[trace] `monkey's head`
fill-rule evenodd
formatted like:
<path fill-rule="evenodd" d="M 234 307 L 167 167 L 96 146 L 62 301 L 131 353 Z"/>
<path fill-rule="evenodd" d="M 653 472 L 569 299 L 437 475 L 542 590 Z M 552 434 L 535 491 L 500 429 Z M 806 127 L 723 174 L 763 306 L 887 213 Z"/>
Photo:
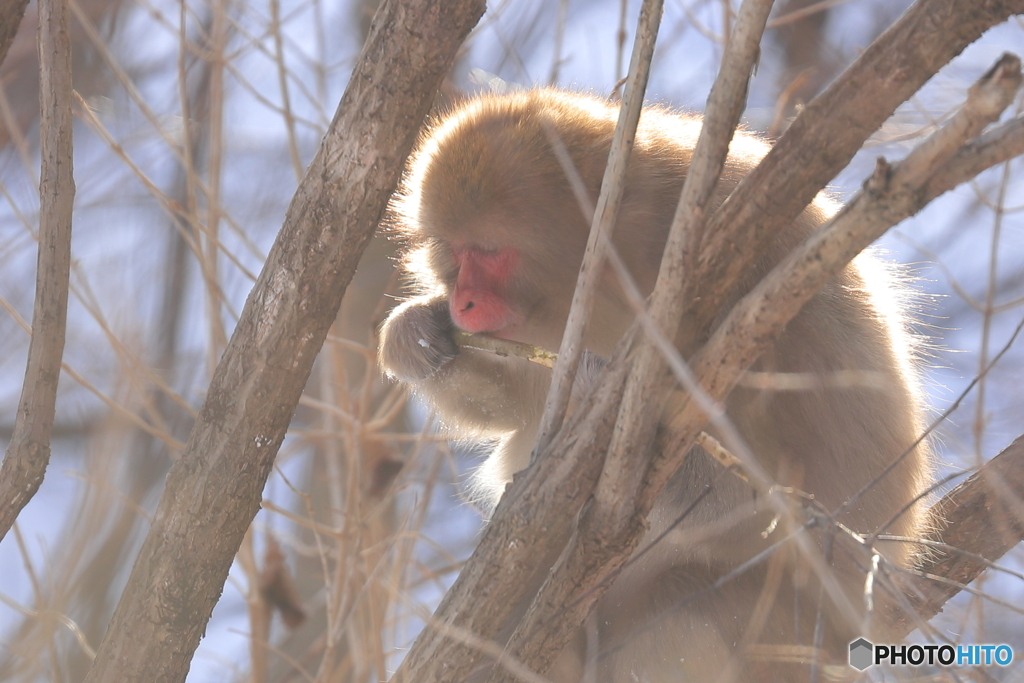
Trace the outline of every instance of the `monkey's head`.
<path fill-rule="evenodd" d="M 549 348 L 558 348 L 586 245 L 591 220 L 577 198 L 571 179 L 581 181 L 591 205 L 597 201 L 618 115 L 618 106 L 589 96 L 550 90 L 535 90 L 474 99 L 436 122 L 424 135 L 392 205 L 392 223 L 407 239 L 406 270 L 421 293 L 439 293 L 448 299 L 452 322 L 464 331 L 488 333 Z M 638 127 L 614 236 L 616 248 L 643 289 L 651 289 L 700 123 L 698 118 L 646 108 Z M 610 269 L 603 274 L 597 302 L 605 329 L 588 331 L 594 351 L 607 352 L 632 316 Z M 735 142 L 726 173 L 741 177 L 767 148 L 751 138 Z"/>
<path fill-rule="evenodd" d="M 613 110 L 595 100 L 571 98 L 556 92 L 535 91 L 504 96 L 476 99 L 436 123 L 422 138 L 392 209 L 397 227 L 410 242 L 405 268 L 421 290 L 442 292 L 448 299 L 452 322 L 464 331 L 491 334 L 556 348 L 567 313 L 590 226 L 577 202 L 550 140 L 555 135 L 567 148 L 590 193 L 596 198 L 615 123 Z"/>

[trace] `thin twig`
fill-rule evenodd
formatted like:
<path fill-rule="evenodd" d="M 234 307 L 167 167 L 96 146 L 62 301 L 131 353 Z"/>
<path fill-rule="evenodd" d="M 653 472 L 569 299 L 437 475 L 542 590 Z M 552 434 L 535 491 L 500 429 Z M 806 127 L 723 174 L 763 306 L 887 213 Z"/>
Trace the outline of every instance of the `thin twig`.
<path fill-rule="evenodd" d="M 556 364 L 544 409 L 535 453 L 543 451 L 551 442 L 556 432 L 560 429 L 568 406 L 572 388 L 582 351 L 582 338 L 604 266 L 606 249 L 604 238 L 611 235 L 624 189 L 625 176 L 643 103 L 656 38 L 662 14 L 663 0 L 645 0 L 641 9 L 627 83 L 593 221 L 559 352 L 560 362 Z"/>
<path fill-rule="evenodd" d="M 460 347 L 474 349 L 491 353 L 501 357 L 516 357 L 552 369 L 557 359 L 557 354 L 535 346 L 514 341 L 458 331 L 453 334 L 455 343 Z M 815 388 L 822 385 L 822 377 L 808 373 L 756 373 L 769 376 L 758 380 L 756 387 L 777 389 L 780 382 L 784 389 L 798 389 Z M 697 439 L 697 444 L 702 447 L 723 466 L 744 481 L 749 481 L 743 472 L 741 461 L 711 435 L 702 431 Z M 858 377 L 851 379 L 842 378 L 840 386 L 852 386 L 851 382 L 862 380 Z M 785 380 L 791 375 L 796 379 Z"/>
<path fill-rule="evenodd" d="M 761 37 L 773 4 L 772 0 L 746 0 L 741 6 L 735 27 L 735 34 L 728 43 L 721 68 L 709 96 L 705 118 L 690 164 L 669 234 L 649 309 L 651 322 L 670 339 L 674 338 L 687 298 L 685 291 L 687 273 L 692 273 L 704 228 L 706 210 L 725 164 L 730 142 L 746 104 L 747 85 L 758 56 Z M 632 512 L 620 501 L 634 499 L 645 469 L 636 465 L 637 455 L 646 452 L 660 418 L 658 407 L 665 399 L 665 356 L 653 341 L 645 340 L 640 349 L 624 393 L 616 429 L 595 500 L 603 504 L 593 509 L 597 513 L 603 510 L 613 517 Z M 613 524 L 610 518 L 600 521 L 601 525 Z"/>
<path fill-rule="evenodd" d="M 288 137 L 288 145 L 291 163 L 297 181 L 302 180 L 303 168 L 299 156 L 295 125 L 295 119 L 292 112 L 288 83 L 288 71 L 285 63 L 279 0 L 270 0 L 271 24 L 271 31 L 274 43 L 274 59 L 277 69 L 278 83 L 282 102 L 281 109 Z"/>
<path fill-rule="evenodd" d="M 558 356 L 559 355 L 536 346 L 514 341 L 457 331 L 452 335 L 457 346 L 489 352 L 502 357 L 517 357 L 541 365 L 550 369 L 555 367 Z"/>
<path fill-rule="evenodd" d="M 72 213 L 75 191 L 73 172 L 71 53 L 67 0 L 41 0 L 39 4 L 39 34 L 41 137 L 40 223 L 33 325 L 25 377 L 13 434 L 0 471 L 0 540 L 4 537 L 22 509 L 35 494 L 43 480 L 50 455 L 50 433 L 53 425 L 57 390 L 65 339 L 71 256 Z"/>

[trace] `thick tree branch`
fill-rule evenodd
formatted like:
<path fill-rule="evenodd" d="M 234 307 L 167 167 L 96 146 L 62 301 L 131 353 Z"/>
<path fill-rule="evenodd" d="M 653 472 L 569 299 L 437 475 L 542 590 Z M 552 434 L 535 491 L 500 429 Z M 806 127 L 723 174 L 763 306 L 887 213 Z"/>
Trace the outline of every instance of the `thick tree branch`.
<path fill-rule="evenodd" d="M 760 52 L 759 45 L 773 2 L 769 0 L 745 0 L 742 4 L 717 77 L 709 96 L 703 125 L 694 151 L 668 238 L 648 310 L 649 322 L 662 332 L 662 338 L 672 339 L 679 324 L 685 304 L 691 298 L 684 291 L 704 229 L 706 208 L 718 183 L 733 135 L 745 108 L 748 83 Z M 658 407 L 664 403 L 664 377 L 667 366 L 663 350 L 651 339 L 645 339 L 640 349 L 624 393 L 618 423 L 595 499 L 598 505 L 591 511 L 599 516 L 601 507 L 611 516 L 597 522 L 598 527 L 610 528 L 623 520 L 615 520 L 617 510 L 629 516 L 620 501 L 634 499 L 645 469 L 642 455 L 648 448 L 660 418 Z"/>
<path fill-rule="evenodd" d="M 297 191 L 283 225 L 216 371 L 184 453 L 172 468 L 150 530 L 86 681 L 182 681 L 224 583 L 234 554 L 259 506 L 261 493 L 306 380 L 360 256 L 380 218 L 440 82 L 450 68 L 459 45 L 484 11 L 482 0 L 455 0 L 441 4 L 427 0 L 387 1 L 381 6 L 330 128 Z"/>
<path fill-rule="evenodd" d="M 928 515 L 937 530 L 912 574 L 902 576 L 901 586 L 906 600 L 905 607 L 892 605 L 883 625 L 885 634 L 894 641 L 904 638 L 922 621 L 930 619 L 940 611 L 945 603 L 1024 538 L 1024 435 L 1015 441 L 932 507 Z"/>
<path fill-rule="evenodd" d="M 714 400 L 723 401 L 749 365 L 762 354 L 800 309 L 830 278 L 887 229 L 921 209 L 929 198 L 923 192 L 929 181 L 967 141 L 978 135 L 986 125 L 996 120 L 1012 100 L 1021 82 L 1020 59 L 1007 54 L 971 88 L 967 101 L 948 124 L 927 139 L 892 169 L 882 160 L 865 187 L 841 212 L 796 249 L 735 306 L 692 362 L 693 375 L 699 379 L 700 387 L 683 385 L 692 394 L 703 391 Z M 638 507 L 646 511 L 682 462 L 689 446 L 708 418 L 704 408 L 685 398 L 656 454 Z M 795 540 L 839 605 L 846 600 L 836 586 L 830 586 L 822 558 L 806 536 L 797 533 Z M 745 450 L 727 442 L 743 463 L 744 469 L 760 491 L 771 481 Z M 766 498 L 780 516 L 785 516 L 792 506 L 785 496 L 775 493 Z M 669 443 L 687 444 L 687 448 L 669 447 Z"/>
<path fill-rule="evenodd" d="M 0 541 L 4 537 L 20 512 L 41 485 L 50 456 L 50 438 L 54 419 L 57 389 L 65 338 L 71 252 L 72 211 L 75 193 L 73 174 L 71 51 L 66 0 L 41 0 L 39 6 L 38 50 L 40 63 L 41 152 L 40 203 L 40 224 L 33 325 L 25 377 L 13 434 L 0 471 Z"/>
<path fill-rule="evenodd" d="M 893 225 L 920 210 L 926 203 L 925 187 L 966 142 L 995 120 L 1010 102 L 1021 82 L 1020 59 L 1007 54 L 971 89 L 967 102 L 948 124 L 926 140 L 903 161 L 891 168 L 881 159 L 875 173 L 845 208 L 783 261 L 736 306 L 691 363 L 704 391 L 716 400 L 724 399 L 741 375 L 808 300 L 851 259 Z M 689 442 L 707 420 L 701 408 L 691 400 L 673 417 L 672 438 Z M 681 462 L 682 456 L 661 448 L 650 471 L 648 498 L 655 497 Z"/>
<path fill-rule="evenodd" d="M 934 175 L 927 184 L 924 190 L 924 198 L 928 201 L 950 190 L 986 169 L 1020 155 L 1024 153 L 1024 117 L 1019 116 L 1003 124 L 994 128 L 967 144 L 954 155 L 945 166 Z"/>
<path fill-rule="evenodd" d="M 445 683 L 464 680 L 483 656 L 483 648 L 474 648 L 467 638 L 451 638 L 449 632 L 469 633 L 486 641 L 495 641 L 518 605 L 534 596 L 530 591 L 547 572 L 553 555 L 561 552 L 571 531 L 576 511 L 593 489 L 599 476 L 604 451 L 608 444 L 628 365 L 620 360 L 609 363 L 598 380 L 607 390 L 589 393 L 543 455 L 526 470 L 516 475 L 510 488 L 502 498 L 475 551 L 392 679 L 396 683 Z"/>
<path fill-rule="evenodd" d="M 1005 56 L 972 87 L 967 101 L 951 121 L 916 148 L 901 162 L 891 167 L 882 159 L 863 189 L 831 220 L 781 263 L 748 295 L 737 304 L 693 362 L 694 371 L 709 395 L 723 399 L 740 375 L 764 350 L 767 344 L 817 291 L 858 253 L 879 237 L 891 226 L 919 211 L 930 198 L 923 193 L 930 181 L 957 153 L 964 144 L 995 120 L 1011 101 L 1021 82 L 1020 60 L 1011 54 Z M 676 467 L 670 462 L 662 476 L 666 479 Z M 702 417 L 693 409 L 693 418 L 700 421 Z M 682 424 L 687 419 L 680 417 L 676 424 Z"/>
<path fill-rule="evenodd" d="M 395 679 L 402 681 L 444 681 L 462 679 L 481 655 L 461 642 L 446 641 L 442 627 L 454 626 L 485 639 L 493 639 L 528 591 L 531 577 L 544 576 L 544 558 L 551 558 L 569 535 L 571 522 L 595 485 L 601 458 L 590 450 L 607 442 L 609 426 L 623 391 L 624 365 L 629 355 L 627 340 L 604 371 L 605 377 L 542 457 L 514 481 L 508 494 L 503 498 L 481 544 L 436 613 L 438 628 L 427 627 Z M 816 280 L 839 270 L 863 245 L 854 249 L 851 244 L 885 228 L 920 208 L 930 176 L 926 173 L 910 173 L 922 159 L 930 158 L 929 173 L 941 173 L 933 165 L 955 151 L 956 147 L 931 143 L 901 171 L 892 171 L 887 181 L 871 187 L 872 198 L 855 211 L 848 210 L 825 242 L 806 245 L 802 254 L 793 256 L 763 293 L 750 296 L 726 325 L 738 338 L 723 334 L 700 354 L 697 376 L 711 389 L 711 398 L 721 400 L 745 368 L 740 358 L 752 359 L 784 324 L 783 316 L 774 317 L 764 296 L 783 296 L 783 291 L 809 298 L 813 293 L 807 279 Z M 585 584 L 549 591 L 543 602 L 566 607 L 559 590 L 569 591 L 592 603 L 601 590 L 609 563 L 621 562 L 628 553 L 628 542 L 619 546 L 620 554 L 576 558 Z M 683 454 L 707 418 L 690 403 L 682 412 L 673 429 L 662 436 L 657 452 Z M 663 457 L 656 459 L 634 508 L 644 513 L 679 462 Z M 818 273 L 793 267 L 798 262 L 805 266 L 816 251 L 831 262 Z M 955 123 L 952 129 L 961 142 L 983 126 L 976 122 L 965 127 Z M 1006 84 L 1000 74 L 988 74 L 997 89 Z M 552 625 L 561 638 L 571 620 Z M 817 124 L 829 130 L 833 123 L 822 118 Z M 796 304 L 785 313 L 791 317 L 800 308 Z M 579 612 L 580 601 L 571 607 Z"/>
<path fill-rule="evenodd" d="M 647 340 L 640 347 L 625 388 L 618 418 L 598 486 L 565 550 L 513 635 L 506 650 L 512 657 L 539 671 L 546 671 L 609 585 L 610 580 L 626 562 L 646 529 L 646 512 L 623 503 L 636 499 L 648 458 L 648 447 L 656 429 L 663 399 L 665 360 L 655 342 Z M 707 119 L 696 146 L 666 248 L 646 322 L 662 330 L 676 328 L 683 309 L 683 284 L 689 245 L 699 242 L 705 211 L 725 162 L 730 141 L 746 102 L 747 84 L 759 51 L 760 40 L 772 5 L 771 0 L 745 0 L 708 101 Z M 512 683 L 511 673 L 502 671 L 496 678 L 504 683 Z"/>
<path fill-rule="evenodd" d="M 598 200 L 591 222 L 591 228 L 559 351 L 543 413 L 535 453 L 545 450 L 555 434 L 561 427 L 568 407 L 573 384 L 583 350 L 582 341 L 586 324 L 600 283 L 609 243 L 625 188 L 625 179 L 646 90 L 654 48 L 662 14 L 663 0 L 643 0 L 624 95 Z"/>
<path fill-rule="evenodd" d="M 975 3 L 956 0 L 919 0 L 872 44 L 828 89 L 808 104 L 758 167 L 743 180 L 709 223 L 694 278 L 697 283 L 716 283 L 712 291 L 703 291 L 686 314 L 684 329 L 694 331 L 683 347 L 688 351 L 695 350 L 703 333 L 734 294 L 735 283 L 781 227 L 790 224 L 810 201 L 851 160 L 866 140 L 892 113 L 943 66 L 988 29 L 1015 14 L 1024 13 L 1024 0 L 983 0 Z"/>

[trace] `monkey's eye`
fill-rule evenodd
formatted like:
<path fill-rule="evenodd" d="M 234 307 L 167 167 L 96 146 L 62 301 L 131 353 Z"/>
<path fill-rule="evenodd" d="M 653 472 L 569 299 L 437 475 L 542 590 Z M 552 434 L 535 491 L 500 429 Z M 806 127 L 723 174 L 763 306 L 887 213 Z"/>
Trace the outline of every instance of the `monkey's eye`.
<path fill-rule="evenodd" d="M 451 251 L 453 257 L 456 262 L 460 264 L 469 258 L 482 263 L 491 263 L 498 264 L 508 259 L 514 250 L 507 248 L 488 248 L 475 246 L 452 246 Z"/>

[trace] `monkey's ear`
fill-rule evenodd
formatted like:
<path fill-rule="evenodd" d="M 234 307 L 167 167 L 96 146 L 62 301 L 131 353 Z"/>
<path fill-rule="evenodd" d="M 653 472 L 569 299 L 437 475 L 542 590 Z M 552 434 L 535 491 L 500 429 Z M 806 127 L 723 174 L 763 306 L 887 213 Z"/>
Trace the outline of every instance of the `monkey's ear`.
<path fill-rule="evenodd" d="M 502 94 L 506 94 L 527 90 L 524 86 L 517 83 L 505 81 L 496 75 L 477 68 L 472 68 L 469 73 L 468 78 L 471 83 L 480 88 L 480 93 Z"/>

